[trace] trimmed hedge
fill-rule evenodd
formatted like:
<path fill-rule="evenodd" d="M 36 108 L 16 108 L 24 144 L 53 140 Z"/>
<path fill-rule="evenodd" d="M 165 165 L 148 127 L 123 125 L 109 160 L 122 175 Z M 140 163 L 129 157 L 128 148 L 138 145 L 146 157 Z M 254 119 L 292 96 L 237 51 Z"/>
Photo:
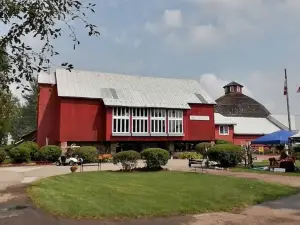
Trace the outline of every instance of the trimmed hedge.
<path fill-rule="evenodd" d="M 41 160 L 46 161 L 52 162 L 56 162 L 61 155 L 62 151 L 60 147 L 53 145 L 46 145 L 48 146 L 43 146 L 39 151 L 40 154 L 39 155 Z"/>
<path fill-rule="evenodd" d="M 205 148 L 209 149 L 211 147 L 211 143 L 209 142 L 201 142 L 203 143 L 198 143 L 195 148 L 195 151 L 200 154 L 203 155 L 207 154 L 206 153 Z"/>
<path fill-rule="evenodd" d="M 232 144 L 232 142 L 224 140 L 216 140 L 215 143 L 216 145 L 221 144 Z"/>
<path fill-rule="evenodd" d="M 166 150 L 158 148 L 150 148 L 143 150 L 141 154 L 142 159 L 146 160 L 145 161 L 146 167 L 149 169 L 159 169 L 167 164 L 169 157 L 169 152 Z"/>
<path fill-rule="evenodd" d="M 5 150 L 1 148 L 0 149 L 0 165 L 6 158 L 7 154 Z"/>
<path fill-rule="evenodd" d="M 31 160 L 36 161 L 40 160 L 39 147 L 37 143 L 29 141 L 27 141 L 22 143 L 18 146 L 24 147 L 30 149 L 30 154 Z"/>
<path fill-rule="evenodd" d="M 30 162 L 31 160 L 31 150 L 28 148 L 24 146 L 20 146 L 20 145 L 9 150 L 9 155 L 13 162 L 17 163 Z"/>
<path fill-rule="evenodd" d="M 73 153 L 79 157 L 82 158 L 84 163 L 91 163 L 96 162 L 98 153 L 97 152 L 97 148 L 93 146 L 81 146 L 83 147 L 75 148 Z"/>
<path fill-rule="evenodd" d="M 137 152 L 132 150 L 128 150 L 130 151 L 123 151 L 118 153 L 114 155 L 113 160 L 113 164 L 118 165 L 116 164 L 121 164 L 122 167 L 124 171 L 130 171 L 136 167 L 138 159 L 142 158 L 141 157 L 140 153 Z"/>
<path fill-rule="evenodd" d="M 235 166 L 242 161 L 243 151 L 242 151 L 240 146 L 231 144 L 220 144 L 212 147 L 208 150 L 208 154 L 209 160 L 215 161 L 220 163 L 221 166 L 226 167 L 233 167 Z"/>
<path fill-rule="evenodd" d="M 201 159 L 203 158 L 202 155 L 196 152 L 182 152 L 178 154 L 178 159 Z"/>

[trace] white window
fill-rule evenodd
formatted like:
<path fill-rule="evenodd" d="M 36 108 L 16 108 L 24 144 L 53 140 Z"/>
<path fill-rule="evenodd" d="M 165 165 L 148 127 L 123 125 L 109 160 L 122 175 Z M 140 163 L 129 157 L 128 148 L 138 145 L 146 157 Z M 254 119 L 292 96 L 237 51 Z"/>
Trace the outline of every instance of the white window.
<path fill-rule="evenodd" d="M 147 134 L 148 132 L 148 110 L 145 108 L 133 108 L 132 111 L 132 133 L 135 134 Z"/>
<path fill-rule="evenodd" d="M 230 92 L 234 92 L 234 87 L 232 86 L 230 86 Z"/>
<path fill-rule="evenodd" d="M 123 107 L 117 107 L 113 108 L 113 134 L 129 134 L 130 121 L 130 117 L 129 108 Z"/>
<path fill-rule="evenodd" d="M 227 125 L 220 125 L 219 128 L 219 134 L 222 135 L 229 135 L 229 126 Z"/>
<path fill-rule="evenodd" d="M 169 110 L 168 113 L 168 133 L 171 134 L 183 134 L 183 111 L 181 110 Z"/>
<path fill-rule="evenodd" d="M 166 110 L 162 109 L 151 109 L 151 116 L 150 114 L 151 120 L 151 134 L 159 134 L 166 133 Z"/>
<path fill-rule="evenodd" d="M 240 87 L 238 85 L 237 90 L 237 92 L 240 92 Z"/>

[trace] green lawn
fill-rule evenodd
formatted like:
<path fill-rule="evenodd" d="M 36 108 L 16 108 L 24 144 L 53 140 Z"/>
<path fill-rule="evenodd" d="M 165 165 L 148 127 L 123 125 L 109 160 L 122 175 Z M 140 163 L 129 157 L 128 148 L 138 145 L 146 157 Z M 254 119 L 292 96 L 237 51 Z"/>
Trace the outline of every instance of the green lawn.
<path fill-rule="evenodd" d="M 56 215 L 78 218 L 135 218 L 140 217 L 163 216 L 198 213 L 217 211 L 230 211 L 236 208 L 243 207 L 284 196 L 296 193 L 297 189 L 287 186 L 277 185 L 251 180 L 194 173 L 172 172 L 135 172 L 131 173 L 117 172 L 83 172 L 47 178 L 36 182 L 28 188 L 28 194 L 36 205 L 49 212 Z"/>
<path fill-rule="evenodd" d="M 247 168 L 246 168 L 242 165 L 235 168 L 233 168 L 229 169 L 233 172 L 243 172 L 256 173 L 269 174 L 274 175 L 291 176 L 300 176 L 300 172 L 287 172 L 283 173 L 277 172 L 265 171 L 255 170 Z M 269 166 L 269 162 L 268 160 L 264 160 L 260 162 L 255 162 L 253 163 L 254 167 L 260 167 Z M 300 167 L 300 161 L 296 161 L 296 166 L 299 167 Z"/>

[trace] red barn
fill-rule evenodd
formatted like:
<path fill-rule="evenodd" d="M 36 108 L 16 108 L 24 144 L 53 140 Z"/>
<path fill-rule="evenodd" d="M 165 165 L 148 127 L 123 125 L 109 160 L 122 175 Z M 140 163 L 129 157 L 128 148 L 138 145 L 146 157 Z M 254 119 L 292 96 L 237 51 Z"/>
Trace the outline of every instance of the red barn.
<path fill-rule="evenodd" d="M 81 145 L 93 145 L 106 152 L 115 152 L 117 147 L 121 145 L 130 147 L 136 144 L 140 146 L 163 145 L 172 151 L 175 143 L 195 143 L 203 141 L 214 141 L 215 137 L 214 110 L 215 101 L 205 92 L 197 81 L 193 80 L 147 77 L 114 74 L 74 70 L 70 72 L 63 69 L 57 69 L 54 74 L 40 74 L 38 78 L 39 86 L 37 141 L 40 146 L 48 144 L 56 144 L 63 147 L 75 143 Z"/>

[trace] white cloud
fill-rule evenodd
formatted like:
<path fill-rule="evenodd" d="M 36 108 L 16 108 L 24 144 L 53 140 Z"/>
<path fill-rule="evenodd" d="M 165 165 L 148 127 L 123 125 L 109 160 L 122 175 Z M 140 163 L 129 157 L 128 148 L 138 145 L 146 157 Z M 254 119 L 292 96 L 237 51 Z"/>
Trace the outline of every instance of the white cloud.
<path fill-rule="evenodd" d="M 156 35 L 160 34 L 164 34 L 168 35 L 169 31 L 173 29 L 178 29 L 182 27 L 182 15 L 180 10 L 174 10 L 165 10 L 162 16 L 155 22 L 151 22 L 147 21 L 144 25 L 144 29 L 149 32 Z"/>
<path fill-rule="evenodd" d="M 217 44 L 222 38 L 222 37 L 217 29 L 213 25 L 209 24 L 210 25 L 202 25 L 193 27 L 190 29 L 189 38 L 191 41 L 197 45 L 205 46 Z"/>
<path fill-rule="evenodd" d="M 280 28 L 282 33 L 298 35 L 300 28 L 298 22 L 300 18 L 299 10 L 300 10 L 300 0 L 273 0 L 269 1 L 259 0 L 185 0 L 182 2 L 193 5 L 196 10 L 196 14 L 190 16 L 191 12 L 185 13 L 179 10 L 164 10 L 163 19 L 153 23 L 149 22 L 145 24 L 145 29 L 156 35 L 161 35 L 163 41 L 172 33 L 171 43 L 176 44 L 173 40 L 176 34 L 180 39 L 178 47 L 182 48 L 181 43 L 185 43 L 187 50 L 196 50 L 195 46 L 201 49 L 206 46 L 210 48 L 214 46 L 221 47 L 230 43 L 251 41 L 253 42 L 269 35 L 279 35 L 276 33 Z M 179 29 L 170 31 L 170 27 Z M 189 20 L 185 18 L 193 18 Z"/>
<path fill-rule="evenodd" d="M 167 27 L 177 28 L 181 27 L 182 23 L 182 18 L 181 11 L 179 10 L 165 10 L 164 13 L 163 18 L 164 22 Z"/>
<path fill-rule="evenodd" d="M 135 49 L 136 48 L 137 48 L 141 45 L 142 41 L 139 39 L 135 39 L 133 44 Z"/>
<path fill-rule="evenodd" d="M 218 77 L 214 74 L 204 74 L 200 76 L 200 83 L 203 87 L 215 100 L 223 95 L 224 95 L 224 91 L 223 87 L 232 81 L 228 80 L 226 80 Z M 253 97 L 253 94 L 247 87 L 244 83 L 236 80 L 236 81 L 244 86 L 243 91 L 243 93 L 249 96 L 249 97 Z"/>
<path fill-rule="evenodd" d="M 158 34 L 159 32 L 159 28 L 158 24 L 150 22 L 146 22 L 144 26 L 144 29 L 149 32 L 153 34 Z"/>

